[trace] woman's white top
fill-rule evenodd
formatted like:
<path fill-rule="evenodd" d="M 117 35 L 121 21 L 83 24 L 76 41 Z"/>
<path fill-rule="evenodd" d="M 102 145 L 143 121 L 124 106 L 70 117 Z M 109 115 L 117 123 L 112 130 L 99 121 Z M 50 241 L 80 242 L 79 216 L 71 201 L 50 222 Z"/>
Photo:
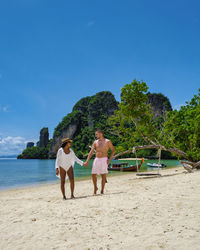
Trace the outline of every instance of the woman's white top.
<path fill-rule="evenodd" d="M 70 153 L 68 154 L 65 153 L 63 149 L 64 148 L 60 148 L 57 153 L 56 161 L 55 164 L 55 168 L 63 167 L 62 168 L 67 172 L 68 170 L 71 166 L 74 167 L 74 163 L 76 162 L 82 166 L 83 165 L 83 161 L 82 161 L 76 157 L 75 153 L 74 152 L 70 147 L 69 151 L 70 149 Z M 60 177 L 60 175 L 57 176 Z M 67 174 L 66 177 L 67 179 Z"/>

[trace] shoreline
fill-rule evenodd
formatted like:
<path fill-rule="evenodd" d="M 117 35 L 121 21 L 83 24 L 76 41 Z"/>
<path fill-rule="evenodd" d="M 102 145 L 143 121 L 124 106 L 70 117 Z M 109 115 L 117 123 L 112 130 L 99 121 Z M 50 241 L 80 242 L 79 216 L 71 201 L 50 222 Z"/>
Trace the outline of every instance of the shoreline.
<path fill-rule="evenodd" d="M 46 188 L 58 185 L 60 185 L 60 180 L 58 177 L 58 179 L 54 181 L 50 181 L 43 183 L 37 183 L 20 186 L 12 187 L 5 189 L 0 189 L 0 194 L 7 192 L 27 191 L 27 190 L 43 188 L 43 187 Z M 134 178 L 134 180 L 146 179 L 155 178 L 160 178 L 158 177 L 142 177 L 136 176 L 137 172 L 122 172 L 118 171 L 116 172 L 110 172 L 107 176 L 108 179 L 113 178 L 129 176 L 129 175 Z M 162 176 L 162 172 L 163 172 L 165 176 L 165 173 L 171 170 L 174 170 L 174 172 L 178 172 L 176 174 L 182 171 L 186 173 L 188 172 L 179 166 L 175 166 L 173 167 L 169 167 L 164 169 L 160 169 L 161 174 Z M 76 177 L 75 180 L 75 185 L 76 187 L 76 183 L 87 181 L 90 181 L 92 186 L 92 177 L 90 176 L 85 176 L 83 177 Z M 157 172 L 157 170 L 147 170 L 149 171 L 144 171 L 149 173 L 153 172 Z M 69 180 L 67 179 L 65 184 L 67 188 L 69 185 Z M 97 175 L 97 180 L 100 181 L 101 177 L 100 175 Z"/>
<path fill-rule="evenodd" d="M 20 186 L 16 186 L 10 187 L 4 189 L 0 189 L 0 194 L 7 191 L 17 191 L 40 187 L 43 187 L 55 185 L 59 185 L 60 183 L 60 179 L 53 181 L 48 181 L 44 183 L 38 183 L 28 184 Z M 76 184 L 76 183 L 84 181 L 92 180 L 92 176 L 85 176 L 83 177 L 76 177 L 75 180 L 75 186 Z M 113 173 L 114 172 L 107 174 L 107 178 L 130 174 L 129 172 L 119 172 Z M 67 178 L 66 183 L 66 185 L 69 185 L 69 181 Z M 102 177 L 98 176 L 97 175 L 97 179 L 99 179 Z M 133 173 L 135 173 L 134 171 Z"/>
<path fill-rule="evenodd" d="M 58 177 L 57 179 L 49 181 L 44 182 L 28 183 L 20 185 L 11 186 L 7 186 L 2 188 L 0 188 L 0 194 L 5 191 L 12 190 L 19 190 L 28 188 L 35 187 L 57 184 L 60 183 L 60 179 Z M 109 178 L 113 176 L 119 176 L 129 174 L 136 174 L 136 172 L 132 172 L 114 171 L 110 171 L 107 175 L 108 179 Z M 80 177 L 75 177 L 75 183 L 78 182 L 86 180 L 89 180 L 93 177 L 90 175 L 86 176 Z M 181 165 L 179 166 L 169 166 L 164 169 L 160 169 L 160 171 L 166 170 L 172 168 L 178 168 L 182 167 Z M 150 169 L 148 170 L 143 170 L 139 172 L 155 172 L 158 170 L 154 169 Z M 129 160 L 129 158 L 125 158 L 121 160 Z M 67 184 L 68 180 L 68 178 L 66 181 Z M 131 160 L 134 158 L 130 158 Z M 100 178 L 100 176 L 97 177 Z"/>
<path fill-rule="evenodd" d="M 1 192 L 15 190 L 21 190 L 29 188 L 39 187 L 42 186 L 46 186 L 58 184 L 60 183 L 60 179 L 58 178 L 55 180 L 51 181 L 41 182 L 26 184 L 21 185 L 17 186 L 9 186 L 4 188 L 0 188 L 0 195 L 1 193 Z M 75 183 L 87 180 L 91 180 L 92 176 L 90 175 L 86 176 L 80 177 L 75 177 Z M 118 176 L 125 174 L 127 174 L 127 172 L 122 172 L 118 171 L 120 172 L 114 172 L 116 173 L 111 172 L 107 174 L 107 177 Z M 67 178 L 66 183 L 66 185 L 69 181 Z M 100 178 L 100 176 L 97 176 L 97 178 Z"/>

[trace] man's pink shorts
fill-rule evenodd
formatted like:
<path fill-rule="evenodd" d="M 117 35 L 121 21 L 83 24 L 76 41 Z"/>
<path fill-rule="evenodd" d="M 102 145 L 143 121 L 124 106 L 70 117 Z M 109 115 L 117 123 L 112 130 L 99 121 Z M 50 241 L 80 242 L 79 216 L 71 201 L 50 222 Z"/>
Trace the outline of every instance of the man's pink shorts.
<path fill-rule="evenodd" d="M 108 172 L 107 166 L 108 168 L 107 162 L 108 158 L 106 157 L 103 158 L 95 158 L 93 162 L 92 173 L 93 174 L 107 174 Z"/>

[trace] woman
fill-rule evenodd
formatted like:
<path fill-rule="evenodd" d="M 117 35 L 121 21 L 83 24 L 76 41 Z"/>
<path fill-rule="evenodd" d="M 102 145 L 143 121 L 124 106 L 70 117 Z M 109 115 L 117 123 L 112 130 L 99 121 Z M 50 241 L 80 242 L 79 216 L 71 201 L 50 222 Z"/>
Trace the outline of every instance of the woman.
<path fill-rule="evenodd" d="M 55 166 L 56 170 L 56 174 L 61 180 L 61 190 L 63 197 L 64 200 L 66 200 L 65 191 L 65 180 L 68 175 L 69 178 L 71 191 L 71 197 L 73 200 L 74 196 L 74 175 L 73 171 L 74 163 L 75 161 L 82 166 L 83 164 L 84 166 L 83 161 L 82 161 L 76 157 L 76 156 L 72 149 L 70 148 L 72 140 L 69 139 L 69 138 L 66 138 L 62 139 L 62 144 L 60 149 L 58 150 L 57 155 Z"/>

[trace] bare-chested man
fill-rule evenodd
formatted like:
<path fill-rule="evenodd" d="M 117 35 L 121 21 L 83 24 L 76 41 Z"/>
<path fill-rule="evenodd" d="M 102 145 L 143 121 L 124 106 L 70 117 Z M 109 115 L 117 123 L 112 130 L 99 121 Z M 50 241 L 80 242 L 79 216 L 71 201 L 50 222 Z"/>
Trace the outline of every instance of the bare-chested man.
<path fill-rule="evenodd" d="M 104 188 L 106 180 L 106 174 L 108 173 L 108 169 L 107 168 L 115 152 L 114 146 L 113 146 L 111 141 L 105 138 L 104 139 L 103 131 L 99 129 L 97 129 L 95 133 L 97 140 L 95 140 L 90 151 L 88 155 L 87 160 L 85 164 L 86 165 L 88 166 L 89 162 L 90 159 L 94 151 L 96 150 L 96 156 L 93 163 L 92 172 L 92 178 L 94 186 L 94 193 L 95 195 L 98 189 L 97 184 L 97 174 L 100 174 L 102 178 L 101 189 L 101 194 L 105 193 L 104 192 Z M 109 148 L 111 150 L 111 154 L 109 160 L 108 157 L 108 152 Z"/>

